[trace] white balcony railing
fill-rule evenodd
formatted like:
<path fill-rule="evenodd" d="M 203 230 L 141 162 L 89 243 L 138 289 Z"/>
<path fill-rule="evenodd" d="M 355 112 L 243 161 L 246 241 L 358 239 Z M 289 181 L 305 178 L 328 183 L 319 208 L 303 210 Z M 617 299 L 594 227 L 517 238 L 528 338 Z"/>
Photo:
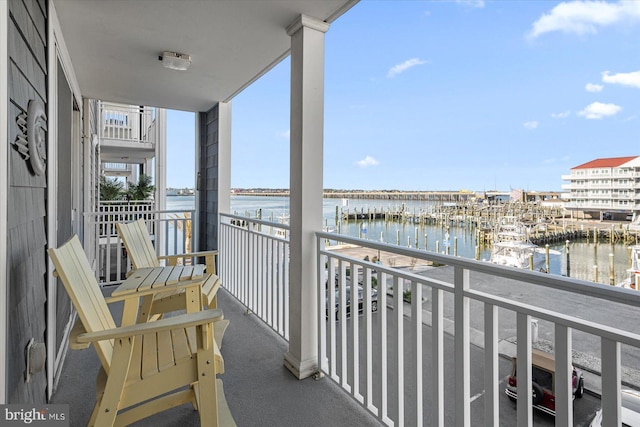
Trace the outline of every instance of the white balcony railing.
<path fill-rule="evenodd" d="M 155 121 L 153 108 L 115 104 L 100 102 L 100 136 L 101 140 L 108 139 L 123 141 L 144 143 L 145 142 L 154 142 L 154 129 Z"/>
<path fill-rule="evenodd" d="M 117 284 L 124 280 L 126 272 L 131 269 L 124 246 L 118 234 L 116 224 L 129 222 L 144 218 L 158 255 L 167 255 L 191 252 L 193 247 L 198 247 L 192 241 L 198 234 L 192 232 L 191 222 L 195 211 L 173 210 L 155 211 L 153 202 L 102 202 L 99 212 L 84 213 L 88 228 L 85 232 L 85 249 L 90 259 L 94 259 L 93 266 L 98 281 L 103 285 Z"/>
<path fill-rule="evenodd" d="M 123 163 L 103 163 L 102 166 L 103 170 L 113 172 L 130 172 L 132 168 L 131 164 Z"/>
<path fill-rule="evenodd" d="M 640 336 L 635 331 L 635 314 L 640 307 L 640 293 L 558 276 L 504 267 L 488 263 L 317 231 L 317 259 L 318 345 L 319 369 L 387 425 L 444 425 L 445 387 L 453 398 L 447 402 L 458 426 L 471 426 L 471 401 L 477 393 L 484 396 L 484 425 L 512 424 L 513 420 L 500 420 L 498 400 L 504 392 L 503 373 L 499 372 L 499 344 L 504 337 L 499 325 L 509 323 L 516 340 L 518 384 L 517 426 L 532 425 L 531 368 L 532 324 L 536 318 L 552 338 L 556 362 L 556 425 L 573 425 L 571 372 L 573 349 L 584 351 L 584 346 L 601 353 L 603 425 L 620 425 L 620 385 L 625 371 L 640 354 Z M 277 322 L 287 320 L 288 262 L 288 238 L 276 236 L 275 229 L 287 230 L 287 226 L 230 215 L 220 215 L 221 280 L 228 290 L 276 330 L 287 330 Z M 360 259 L 325 246 L 328 239 L 370 251 L 440 265 L 428 274 L 418 274 L 409 268 L 401 269 Z M 362 316 L 347 315 L 347 294 L 356 295 L 361 290 Z M 472 340 L 484 349 L 480 360 L 471 361 L 470 346 Z M 444 337 L 445 329 L 453 334 L 453 346 Z M 616 316 L 601 315 L 608 306 Z M 453 372 L 443 369 L 452 360 Z M 372 313 L 374 301 L 379 310 Z M 410 302 L 404 302 L 410 291 Z"/>
<path fill-rule="evenodd" d="M 275 223 L 233 215 L 221 214 L 219 234 L 219 273 L 225 288 L 268 325 L 286 340 L 289 339 L 289 259 L 288 224 Z"/>

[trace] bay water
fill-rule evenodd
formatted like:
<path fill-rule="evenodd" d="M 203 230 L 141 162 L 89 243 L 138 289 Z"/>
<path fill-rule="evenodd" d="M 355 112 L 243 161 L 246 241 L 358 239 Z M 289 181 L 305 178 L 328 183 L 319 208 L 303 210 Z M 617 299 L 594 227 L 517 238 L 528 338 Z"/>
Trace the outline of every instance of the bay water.
<path fill-rule="evenodd" d="M 348 209 L 349 212 L 398 210 L 402 207 L 412 213 L 428 212 L 434 207 L 425 201 L 397 201 L 325 198 L 323 202 L 323 219 L 325 228 L 344 235 L 412 247 L 433 252 L 438 248 L 439 252 L 453 254 L 456 247 L 458 256 L 474 259 L 477 244 L 475 229 L 467 224 L 452 223 L 447 226 L 430 224 L 422 225 L 405 222 L 377 220 L 373 221 L 363 220 L 341 221 L 337 214 Z M 615 284 L 627 278 L 629 265 L 629 251 L 627 246 L 618 243 L 610 244 L 601 242 L 596 245 L 581 239 L 567 244 L 563 243 L 550 244 L 550 249 L 558 251 L 562 254 L 550 256 L 550 274 L 566 274 L 566 248 L 570 253 L 569 276 L 584 280 L 609 284 L 609 272 L 610 254 L 613 255 Z M 289 213 L 289 197 L 247 196 L 231 195 L 231 213 L 255 218 L 261 215 L 262 219 L 275 222 Z M 195 196 L 167 196 L 167 210 L 192 210 L 195 206 Z M 480 246 L 480 260 L 490 259 L 490 246 Z M 598 276 L 594 281 L 594 266 L 597 266 Z"/>

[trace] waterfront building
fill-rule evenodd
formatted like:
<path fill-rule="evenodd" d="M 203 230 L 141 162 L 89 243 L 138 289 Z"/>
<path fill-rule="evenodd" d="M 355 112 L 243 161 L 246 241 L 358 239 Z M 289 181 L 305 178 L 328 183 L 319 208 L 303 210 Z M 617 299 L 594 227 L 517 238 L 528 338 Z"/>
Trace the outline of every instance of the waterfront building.
<path fill-rule="evenodd" d="M 595 159 L 572 168 L 570 175 L 563 175 L 562 180 L 570 182 L 562 185 L 567 192 L 563 197 L 567 202 L 565 207 L 573 212 L 576 217 L 604 220 L 634 220 L 640 208 L 640 182 L 637 177 L 640 176 L 640 157 L 636 156 L 605 158 Z"/>

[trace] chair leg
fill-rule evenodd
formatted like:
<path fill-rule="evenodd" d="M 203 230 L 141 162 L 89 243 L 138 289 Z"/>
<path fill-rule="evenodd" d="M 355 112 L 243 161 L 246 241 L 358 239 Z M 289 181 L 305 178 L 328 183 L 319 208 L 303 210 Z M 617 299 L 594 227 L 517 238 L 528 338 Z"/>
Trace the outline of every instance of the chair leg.
<path fill-rule="evenodd" d="M 130 337 L 132 338 L 115 340 L 110 370 L 103 395 L 99 403 L 99 407 L 95 419 L 95 425 L 100 426 L 113 426 L 115 422 L 127 377 L 132 356 L 135 337 Z"/>
<path fill-rule="evenodd" d="M 218 412 L 216 375 L 214 353 L 213 346 L 216 345 L 213 339 L 213 327 L 211 323 L 197 328 L 198 351 L 197 352 L 198 378 L 198 386 L 193 389 L 196 391 L 196 397 L 202 426 L 218 427 Z"/>

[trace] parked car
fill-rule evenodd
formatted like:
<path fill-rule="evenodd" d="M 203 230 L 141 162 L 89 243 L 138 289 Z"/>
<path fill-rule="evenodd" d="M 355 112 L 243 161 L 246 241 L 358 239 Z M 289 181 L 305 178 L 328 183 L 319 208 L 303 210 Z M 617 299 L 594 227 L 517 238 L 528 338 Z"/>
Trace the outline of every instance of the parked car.
<path fill-rule="evenodd" d="M 534 349 L 532 351 L 532 381 L 533 407 L 549 414 L 555 415 L 555 359 L 554 355 Z M 512 363 L 512 369 L 505 392 L 512 401 L 517 401 L 517 358 L 513 356 Z M 582 398 L 584 391 L 584 380 L 582 371 L 577 368 L 573 367 L 572 380 L 572 388 L 574 398 Z"/>
<path fill-rule="evenodd" d="M 621 391 L 621 421 L 623 426 L 636 427 L 640 427 L 640 392 L 635 390 L 625 389 Z M 596 414 L 589 427 L 601 427 L 602 423 L 602 409 L 599 409 Z"/>
<path fill-rule="evenodd" d="M 359 314 L 363 312 L 364 308 L 364 290 L 362 286 L 358 285 L 358 310 Z M 346 313 L 349 317 L 351 313 L 351 287 L 347 286 L 345 290 L 346 292 Z M 375 313 L 378 309 L 377 298 L 377 290 L 372 288 L 371 291 L 371 311 Z M 338 319 L 340 314 L 340 309 L 339 292 L 337 289 L 335 292 L 335 307 L 336 319 Z"/>

